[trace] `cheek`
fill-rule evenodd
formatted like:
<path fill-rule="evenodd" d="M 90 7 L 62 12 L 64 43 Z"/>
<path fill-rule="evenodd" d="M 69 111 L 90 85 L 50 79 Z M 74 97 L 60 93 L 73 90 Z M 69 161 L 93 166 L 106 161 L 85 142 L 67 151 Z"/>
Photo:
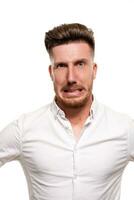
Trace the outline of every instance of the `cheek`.
<path fill-rule="evenodd" d="M 83 81 L 82 79 L 81 83 L 88 91 L 90 87 L 91 89 L 93 82 L 93 75 L 89 74 L 87 74 L 83 77 Z"/>
<path fill-rule="evenodd" d="M 92 70 L 88 72 L 87 75 L 87 80 L 89 80 L 91 82 L 93 80 L 94 76 L 94 71 Z"/>
<path fill-rule="evenodd" d="M 54 85 L 57 87 L 61 87 L 65 84 L 65 80 L 63 76 L 59 75 L 61 76 L 55 76 L 54 81 Z"/>
<path fill-rule="evenodd" d="M 89 84 L 92 80 L 93 75 L 90 73 L 88 72 L 86 73 L 82 76 L 81 76 L 80 80 L 81 78 L 81 82 L 85 83 L 86 85 L 86 82 L 89 86 Z"/>

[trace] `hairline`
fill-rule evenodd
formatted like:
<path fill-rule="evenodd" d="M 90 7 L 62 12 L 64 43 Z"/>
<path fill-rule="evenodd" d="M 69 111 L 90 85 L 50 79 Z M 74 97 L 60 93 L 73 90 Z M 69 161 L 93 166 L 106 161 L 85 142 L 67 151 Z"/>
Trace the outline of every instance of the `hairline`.
<path fill-rule="evenodd" d="M 50 59 L 52 58 L 52 52 L 53 48 L 58 46 L 65 45 L 73 43 L 84 43 L 89 44 L 87 45 L 91 48 L 92 56 L 93 60 L 94 58 L 94 49 L 92 47 L 86 40 L 82 39 L 77 39 L 75 40 L 70 40 L 66 42 L 64 42 L 60 44 L 55 45 L 52 47 L 51 48 L 48 52 Z"/>

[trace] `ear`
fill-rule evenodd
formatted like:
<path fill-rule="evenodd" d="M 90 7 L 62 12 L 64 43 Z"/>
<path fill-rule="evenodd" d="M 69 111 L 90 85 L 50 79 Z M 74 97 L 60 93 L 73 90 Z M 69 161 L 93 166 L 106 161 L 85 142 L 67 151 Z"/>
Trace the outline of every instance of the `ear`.
<path fill-rule="evenodd" d="M 93 79 L 95 79 L 96 78 L 97 70 L 98 67 L 96 63 L 94 63 L 93 66 Z"/>
<path fill-rule="evenodd" d="M 50 64 L 48 70 L 49 68 L 49 74 L 51 78 L 52 82 L 53 81 L 53 77 L 52 66 Z"/>

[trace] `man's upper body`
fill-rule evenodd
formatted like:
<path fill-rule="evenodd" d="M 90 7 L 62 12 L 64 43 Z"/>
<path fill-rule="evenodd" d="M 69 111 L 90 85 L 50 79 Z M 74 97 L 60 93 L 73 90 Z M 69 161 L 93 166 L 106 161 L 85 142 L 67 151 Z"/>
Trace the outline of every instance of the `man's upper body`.
<path fill-rule="evenodd" d="M 33 112 L 23 115 L 17 120 L 11 123 L 0 132 L 0 166 L 9 161 L 14 159 L 19 160 L 24 170 L 28 183 L 30 200 L 101 200 L 119 200 L 120 196 L 120 187 L 123 170 L 130 160 L 134 160 L 134 122 L 129 116 L 117 112 L 99 102 L 92 93 L 93 82 L 96 77 L 97 69 L 97 65 L 94 61 L 94 54 L 95 44 L 92 30 L 81 24 L 64 24 L 46 33 L 45 44 L 49 54 L 51 63 L 49 67 L 49 72 L 54 85 L 55 97 L 53 102 Z"/>
<path fill-rule="evenodd" d="M 54 101 L 50 104 L 43 107 L 33 112 L 27 114 L 23 114 L 19 119 L 9 124 L 0 134 L 0 166 L 9 161 L 14 160 L 19 160 L 24 170 L 27 180 L 29 188 L 29 194 L 30 200 L 100 200 L 119 200 L 120 194 L 121 179 L 124 169 L 130 160 L 134 160 L 134 122 L 127 115 L 119 113 L 106 106 L 101 103 L 94 97 L 94 99 L 90 110 L 91 114 L 86 120 L 81 132 L 81 136 L 78 140 L 74 135 L 70 121 L 65 117 L 65 113 L 60 109 Z"/>

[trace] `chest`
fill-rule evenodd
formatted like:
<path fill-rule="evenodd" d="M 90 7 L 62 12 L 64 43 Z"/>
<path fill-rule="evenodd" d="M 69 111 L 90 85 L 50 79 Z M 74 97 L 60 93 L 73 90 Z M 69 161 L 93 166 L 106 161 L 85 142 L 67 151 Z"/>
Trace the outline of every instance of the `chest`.
<path fill-rule="evenodd" d="M 48 132 L 43 131 L 34 129 L 34 132 L 30 131 L 26 136 L 23 146 L 23 159 L 25 160 L 25 164 L 29 169 L 32 173 L 47 177 L 51 176 L 71 178 L 75 175 L 88 178 L 92 178 L 96 180 L 100 180 L 104 178 L 108 178 L 119 171 L 123 170 L 123 169 L 126 164 L 127 156 L 127 152 L 126 135 L 124 132 L 111 134 L 111 130 L 102 130 L 100 131 L 96 129 L 92 133 L 92 128 L 83 131 L 82 135 L 76 143 L 72 136 L 68 134 L 65 130 L 59 129 L 54 131 Z"/>

